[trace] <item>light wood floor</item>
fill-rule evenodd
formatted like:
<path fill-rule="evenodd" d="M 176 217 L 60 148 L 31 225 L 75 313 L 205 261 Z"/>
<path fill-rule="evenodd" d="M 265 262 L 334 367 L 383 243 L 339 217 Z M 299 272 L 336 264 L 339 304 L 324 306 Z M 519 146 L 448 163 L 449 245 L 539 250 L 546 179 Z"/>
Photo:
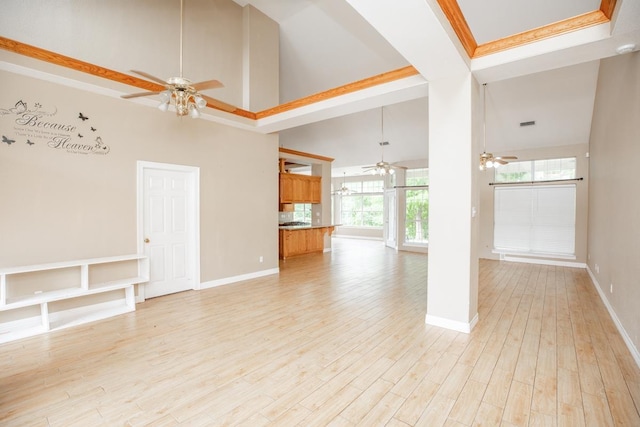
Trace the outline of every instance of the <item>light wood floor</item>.
<path fill-rule="evenodd" d="M 150 300 L 137 306 L 137 311 L 108 320 L 0 345 L 0 426 L 190 425 L 363 426 L 450 425 L 640 426 L 640 373 L 584 270 L 491 261 L 481 261 L 479 311 L 480 322 L 470 335 L 426 325 L 426 255 L 390 251 L 377 242 L 334 239 L 334 252 L 288 260 L 277 275 L 203 291 L 192 291 Z"/>

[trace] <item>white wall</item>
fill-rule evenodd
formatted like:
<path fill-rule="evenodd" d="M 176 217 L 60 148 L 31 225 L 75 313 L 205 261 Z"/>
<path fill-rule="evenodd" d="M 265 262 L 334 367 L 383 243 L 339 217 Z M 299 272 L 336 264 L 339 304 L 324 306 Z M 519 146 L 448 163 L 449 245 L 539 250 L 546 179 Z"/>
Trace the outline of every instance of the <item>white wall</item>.
<path fill-rule="evenodd" d="M 0 115 L 0 133 L 17 142 L 10 144 L 0 143 L 0 199 L 2 203 L 2 220 L 0 224 L 0 267 L 133 253 L 137 250 L 136 231 L 136 161 L 140 160 L 196 166 L 200 168 L 201 234 L 201 278 L 203 282 L 278 268 L 277 202 L 278 176 L 278 135 L 263 135 L 160 111 L 123 100 L 90 93 L 6 72 L 0 72 L 3 89 L 0 95 L 0 108 L 9 110 L 22 100 L 28 109 L 37 108 L 52 115 L 41 115 L 39 122 L 60 123 L 78 127 L 71 132 L 55 131 L 49 128 L 17 125 L 23 114 L 15 112 Z M 72 144 L 94 143 L 97 134 L 110 150 L 107 155 L 79 154 L 66 150 L 52 148 L 46 143 L 58 133 L 70 134 Z M 242 157 L 244 167 L 240 173 L 234 160 Z M 79 111 L 90 118 L 86 123 L 78 118 Z M 95 133 L 88 128 L 89 124 L 97 129 Z M 259 263 L 259 256 L 264 256 L 264 263 Z"/>
<path fill-rule="evenodd" d="M 588 266 L 613 314 L 613 318 L 625 329 L 623 335 L 635 350 L 636 360 L 640 366 L 640 287 L 638 282 L 640 275 L 640 202 L 638 187 L 638 166 L 640 162 L 640 148 L 638 126 L 640 115 L 640 52 L 601 60 L 590 142 L 590 174 L 588 235 Z"/>
<path fill-rule="evenodd" d="M 252 6 L 247 4 L 243 11 L 243 18 L 244 37 L 243 50 L 244 54 L 243 63 L 244 74 L 243 78 L 244 90 L 243 108 L 250 111 L 260 111 L 279 104 L 279 43 L 279 27 L 277 23 Z"/>
<path fill-rule="evenodd" d="M 46 146 L 52 131 L 37 127 L 25 132 L 25 126 L 17 126 L 18 113 L 0 114 L 0 133 L 16 141 L 13 145 L 0 144 L 0 193 L 5 221 L 0 224 L 0 267 L 136 252 L 136 161 L 142 160 L 200 167 L 201 281 L 206 282 L 278 268 L 277 229 L 277 135 L 261 135 L 186 117 L 182 118 L 131 101 L 81 91 L 82 82 L 132 93 L 138 89 L 0 50 L 0 60 L 21 65 L 56 76 L 52 81 L 64 81 L 64 86 L 1 71 L 0 109 L 8 111 L 22 100 L 31 110 L 38 104 L 51 115 L 42 115 L 39 121 L 62 122 L 83 130 L 72 133 L 70 143 L 83 144 L 99 135 L 110 150 L 108 155 L 75 154 Z M 135 68 L 164 79 L 179 75 L 180 1 L 74 0 L 63 2 L 3 0 L 0 22 L 5 37 L 128 74 Z M 278 25 L 256 10 L 244 10 L 250 19 L 243 21 L 243 9 L 231 0 L 189 0 L 184 3 L 184 76 L 194 81 L 219 79 L 225 87 L 205 93 L 234 105 L 243 105 L 243 66 L 249 70 L 249 102 L 253 96 L 257 105 L 277 104 L 278 67 L 273 65 L 278 56 Z M 77 118 L 79 111 L 90 117 L 86 124 Z M 98 130 L 94 132 L 82 126 L 90 123 Z M 271 83 L 276 86 L 276 92 L 264 89 Z M 96 93 L 110 94 L 101 88 Z"/>

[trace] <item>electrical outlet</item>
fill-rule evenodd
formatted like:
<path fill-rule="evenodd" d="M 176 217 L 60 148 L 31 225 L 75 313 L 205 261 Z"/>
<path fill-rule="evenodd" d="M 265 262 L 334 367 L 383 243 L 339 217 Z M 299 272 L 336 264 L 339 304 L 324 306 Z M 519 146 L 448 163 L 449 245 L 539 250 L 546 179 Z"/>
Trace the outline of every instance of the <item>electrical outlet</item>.
<path fill-rule="evenodd" d="M 259 258 L 259 262 L 262 263 L 263 261 L 263 256 L 260 256 Z"/>
<path fill-rule="evenodd" d="M 597 264 L 595 264 L 595 267 L 596 273 L 599 273 L 600 269 L 599 271 L 599 265 Z"/>
<path fill-rule="evenodd" d="M 613 285 L 614 284 L 610 283 L 610 293 L 613 293 Z"/>

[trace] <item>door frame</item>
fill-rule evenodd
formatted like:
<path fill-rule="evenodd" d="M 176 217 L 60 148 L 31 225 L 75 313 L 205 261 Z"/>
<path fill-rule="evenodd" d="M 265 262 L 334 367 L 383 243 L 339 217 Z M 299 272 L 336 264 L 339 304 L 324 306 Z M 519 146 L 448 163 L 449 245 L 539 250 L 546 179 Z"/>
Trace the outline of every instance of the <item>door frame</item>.
<path fill-rule="evenodd" d="M 394 188 L 384 190 L 383 209 L 384 209 L 383 216 L 384 223 L 383 230 L 383 238 L 385 246 L 398 250 L 399 245 L 398 242 L 398 228 L 399 223 L 398 214 L 398 190 Z M 394 244 L 390 245 L 389 237 L 390 231 L 390 227 L 394 227 L 395 235 Z M 395 212 L 393 220 L 391 222 L 389 213 L 392 208 Z M 394 202 L 392 204 L 390 199 Z"/>
<path fill-rule="evenodd" d="M 192 256 L 188 266 L 194 285 L 193 289 L 197 290 L 200 289 L 200 221 L 199 212 L 200 214 L 200 167 L 173 164 L 144 161 L 139 160 L 137 163 L 137 193 L 136 197 L 137 201 L 137 251 L 140 255 L 145 253 L 144 242 L 144 174 L 145 170 L 151 169 L 175 172 L 183 172 L 189 175 L 189 184 L 192 195 L 191 202 L 187 204 L 188 239 L 187 243 Z M 136 297 L 136 302 L 141 302 L 145 301 L 144 285 L 138 287 L 138 294 Z"/>

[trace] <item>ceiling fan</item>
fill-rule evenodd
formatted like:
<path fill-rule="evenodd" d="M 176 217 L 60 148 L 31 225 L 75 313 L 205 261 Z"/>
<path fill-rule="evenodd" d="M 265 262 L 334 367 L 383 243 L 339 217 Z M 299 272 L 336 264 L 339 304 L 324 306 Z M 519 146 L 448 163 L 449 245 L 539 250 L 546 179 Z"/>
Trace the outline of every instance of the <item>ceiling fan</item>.
<path fill-rule="evenodd" d="M 395 173 L 395 169 L 404 169 L 404 167 L 396 166 L 384 161 L 384 146 L 389 145 L 389 141 L 384 141 L 384 107 L 381 107 L 381 132 L 382 140 L 379 144 L 381 147 L 381 161 L 376 163 L 375 165 L 367 166 L 363 166 L 363 172 L 368 172 L 372 174 L 382 176 L 387 175 L 391 175 Z"/>
<path fill-rule="evenodd" d="M 155 95 L 160 95 L 161 103 L 158 107 L 161 111 L 167 111 L 172 100 L 175 106 L 177 115 L 182 116 L 189 114 L 191 117 L 196 118 L 200 116 L 199 109 L 203 108 L 209 105 L 215 108 L 228 112 L 236 111 L 236 107 L 205 95 L 198 93 L 202 90 L 220 88 L 224 86 L 219 80 L 210 80 L 193 83 L 189 80 L 183 77 L 183 6 L 184 0 L 180 0 L 180 40 L 179 67 L 180 73 L 179 77 L 171 77 L 165 81 L 159 78 L 145 72 L 134 70 L 130 70 L 137 74 L 164 86 L 166 90 L 160 91 L 151 91 L 122 95 L 122 98 L 127 99 Z"/>
<path fill-rule="evenodd" d="M 491 153 L 486 152 L 486 84 L 484 82 L 483 87 L 484 117 L 483 124 L 483 152 L 480 156 L 480 161 L 479 168 L 483 171 L 489 168 L 498 168 L 499 166 L 508 164 L 510 160 L 517 160 L 517 156 L 495 156 Z"/>
<path fill-rule="evenodd" d="M 354 191 L 350 189 L 346 186 L 346 172 L 344 172 L 343 175 L 343 183 L 341 188 L 337 190 L 332 193 L 334 195 L 338 195 L 343 196 L 352 194 Z"/>

